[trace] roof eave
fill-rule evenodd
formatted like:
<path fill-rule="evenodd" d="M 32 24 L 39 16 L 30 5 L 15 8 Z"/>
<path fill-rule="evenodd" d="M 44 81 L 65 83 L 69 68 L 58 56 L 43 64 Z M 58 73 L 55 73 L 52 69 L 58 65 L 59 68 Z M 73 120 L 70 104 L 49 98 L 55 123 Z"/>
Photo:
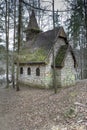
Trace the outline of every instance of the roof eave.
<path fill-rule="evenodd" d="M 59 69 L 62 69 L 64 66 L 65 65 L 57 66 L 56 64 L 55 68 Z M 51 65 L 52 68 L 54 68 L 54 67 L 55 66 Z"/>
<path fill-rule="evenodd" d="M 19 65 L 46 65 L 46 62 L 42 62 L 38 61 L 40 62 L 20 62 Z M 13 64 L 18 64 L 16 63 L 15 63 Z"/>

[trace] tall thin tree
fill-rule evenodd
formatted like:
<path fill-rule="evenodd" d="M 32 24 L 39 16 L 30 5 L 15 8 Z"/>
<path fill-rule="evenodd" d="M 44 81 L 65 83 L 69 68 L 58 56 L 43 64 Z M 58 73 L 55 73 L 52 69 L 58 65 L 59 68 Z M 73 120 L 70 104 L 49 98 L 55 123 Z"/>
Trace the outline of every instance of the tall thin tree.
<path fill-rule="evenodd" d="M 17 62 L 17 71 L 16 84 L 16 90 L 19 91 L 20 90 L 19 87 L 19 53 L 21 41 L 21 25 L 22 11 L 22 0 L 19 0 L 18 13 L 19 13 L 18 20 L 18 44 L 17 53 L 18 57 Z"/>
<path fill-rule="evenodd" d="M 15 37 L 16 31 L 16 1 L 14 1 L 13 5 L 14 3 L 14 20 L 13 18 L 14 22 L 14 28 L 13 41 L 13 58 L 12 71 L 12 85 L 14 89 L 15 87 L 15 72 L 14 59 L 15 46 L 15 39 L 16 35 Z"/>
<path fill-rule="evenodd" d="M 55 95 L 57 92 L 56 81 L 56 77 L 55 64 L 55 46 L 53 44 L 53 84 Z M 55 24 L 54 11 L 54 0 L 52 1 L 53 11 L 53 22 L 54 34 L 55 32 Z M 55 42 L 55 41 L 54 40 L 54 42 Z"/>
<path fill-rule="evenodd" d="M 5 0 L 6 8 L 5 21 L 6 35 L 6 79 L 7 83 L 6 87 L 9 87 L 9 4 L 7 0 Z"/>

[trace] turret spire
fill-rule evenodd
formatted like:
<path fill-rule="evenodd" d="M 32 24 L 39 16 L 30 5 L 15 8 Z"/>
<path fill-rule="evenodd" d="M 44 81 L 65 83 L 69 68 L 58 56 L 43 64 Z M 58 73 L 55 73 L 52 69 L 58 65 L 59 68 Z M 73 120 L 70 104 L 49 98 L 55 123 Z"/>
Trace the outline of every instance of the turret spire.
<path fill-rule="evenodd" d="M 41 32 L 40 28 L 39 27 L 36 19 L 34 10 L 32 10 L 32 12 L 30 16 L 30 20 L 28 26 L 26 30 L 26 38 L 27 42 L 28 40 L 32 40 L 39 32 Z"/>
<path fill-rule="evenodd" d="M 30 17 L 30 20 L 28 25 L 28 29 L 40 30 L 40 28 L 39 27 L 36 19 L 34 10 L 33 9 Z"/>

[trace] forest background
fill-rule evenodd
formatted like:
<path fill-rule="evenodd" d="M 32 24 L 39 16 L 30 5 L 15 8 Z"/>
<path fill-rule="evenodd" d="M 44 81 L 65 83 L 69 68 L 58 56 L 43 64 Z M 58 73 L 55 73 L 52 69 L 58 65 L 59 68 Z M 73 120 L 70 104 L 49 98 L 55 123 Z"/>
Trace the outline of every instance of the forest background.
<path fill-rule="evenodd" d="M 14 65 L 14 56 L 15 52 L 19 53 L 19 48 L 20 50 L 21 46 L 25 44 L 26 40 L 25 32 L 24 31 L 28 25 L 29 17 L 33 8 L 34 11 L 39 25 L 41 30 L 45 31 L 53 28 L 53 24 L 54 25 L 56 26 L 54 27 L 63 26 L 67 34 L 68 40 L 73 49 L 76 56 L 77 62 L 78 63 L 77 74 L 76 79 L 86 79 L 87 77 L 87 0 L 27 0 L 1 0 L 0 3 L 0 83 L 2 83 L 6 78 L 6 85 L 8 88 L 9 84 L 9 83 L 12 79 L 13 87 L 14 87 L 15 72 Z M 54 9 L 53 7 L 54 4 Z"/>

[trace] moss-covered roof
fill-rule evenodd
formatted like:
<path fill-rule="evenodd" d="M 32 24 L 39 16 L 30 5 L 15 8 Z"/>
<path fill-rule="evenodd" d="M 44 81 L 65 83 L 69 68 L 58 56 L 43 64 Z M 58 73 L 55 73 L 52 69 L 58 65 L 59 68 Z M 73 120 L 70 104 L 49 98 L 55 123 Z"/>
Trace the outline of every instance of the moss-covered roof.
<path fill-rule="evenodd" d="M 25 49 L 20 51 L 18 58 L 20 63 L 24 63 L 33 62 L 46 62 L 45 59 L 46 61 L 47 54 L 45 50 L 40 48 L 36 50 L 31 52 L 29 49 Z M 15 58 L 15 60 L 16 60 L 16 59 Z"/>
<path fill-rule="evenodd" d="M 55 61 L 55 66 L 58 67 L 63 67 L 63 62 L 65 58 L 68 47 L 68 45 L 62 45 L 59 50 L 56 56 Z"/>

